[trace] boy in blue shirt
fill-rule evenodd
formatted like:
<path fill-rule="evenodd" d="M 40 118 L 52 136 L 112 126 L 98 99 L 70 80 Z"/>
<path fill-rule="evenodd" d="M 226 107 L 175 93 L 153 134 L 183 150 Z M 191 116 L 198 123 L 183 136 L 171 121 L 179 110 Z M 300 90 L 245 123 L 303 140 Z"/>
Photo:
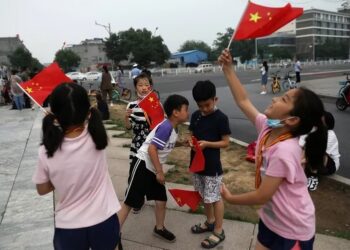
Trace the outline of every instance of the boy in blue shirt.
<path fill-rule="evenodd" d="M 206 220 L 204 224 L 198 224 L 191 227 L 192 233 L 197 234 L 210 231 L 212 234 L 201 242 L 202 248 L 213 248 L 225 239 L 224 231 L 222 227 L 224 211 L 224 204 L 220 194 L 220 190 L 223 173 L 220 158 L 220 148 L 226 148 L 229 144 L 229 137 L 231 133 L 229 126 L 228 117 L 216 107 L 217 99 L 215 85 L 209 81 L 199 81 L 194 86 L 192 92 L 193 97 L 197 104 L 199 109 L 192 114 L 189 128 L 193 136 L 196 137 L 205 157 L 205 170 L 195 173 L 193 177 L 194 188 L 199 192 L 203 200 L 205 210 Z M 191 149 L 191 162 L 195 153 Z"/>

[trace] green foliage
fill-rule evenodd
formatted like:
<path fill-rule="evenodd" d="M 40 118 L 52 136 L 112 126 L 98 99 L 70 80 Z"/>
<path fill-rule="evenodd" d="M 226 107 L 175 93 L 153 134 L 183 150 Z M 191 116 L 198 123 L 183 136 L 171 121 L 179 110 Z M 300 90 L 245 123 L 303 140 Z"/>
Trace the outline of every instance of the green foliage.
<path fill-rule="evenodd" d="M 213 58 L 212 55 L 212 51 L 211 47 L 204 42 L 202 41 L 191 40 L 187 40 L 180 46 L 179 51 L 182 52 L 192 50 L 197 50 L 205 52 L 208 54 L 208 60 L 211 61 L 216 60 L 216 58 Z"/>
<path fill-rule="evenodd" d="M 17 69 L 30 68 L 31 66 L 32 60 L 32 56 L 30 52 L 26 49 L 23 47 L 19 47 L 11 54 L 8 57 L 12 67 Z"/>
<path fill-rule="evenodd" d="M 247 61 L 252 59 L 254 55 L 255 51 L 255 40 L 253 39 L 249 39 L 251 40 L 232 41 L 230 48 L 230 51 L 234 58 L 235 57 L 240 57 L 240 59 L 241 63 L 245 63 Z M 227 28 L 227 29 L 225 33 L 220 33 L 222 32 L 217 33 L 217 38 L 213 43 L 214 46 L 213 53 L 215 57 L 218 57 L 221 53 L 223 49 L 227 48 L 227 47 L 232 36 L 234 31 L 232 28 Z"/>
<path fill-rule="evenodd" d="M 72 70 L 72 68 L 78 67 L 81 59 L 76 53 L 71 50 L 67 49 L 62 49 L 58 51 L 57 51 L 55 55 L 55 60 L 59 65 L 65 72 L 68 72 Z"/>
<path fill-rule="evenodd" d="M 151 31 L 145 29 L 136 29 L 131 28 L 125 31 L 121 31 L 117 34 L 113 33 L 110 37 L 105 40 L 105 48 L 107 57 L 117 64 L 122 60 L 126 60 L 138 62 L 140 65 L 148 66 L 152 60 L 153 61 L 160 65 L 164 63 L 166 59 L 170 58 L 170 53 L 161 36 L 153 36 Z"/>
<path fill-rule="evenodd" d="M 19 70 L 26 69 L 35 70 L 33 69 L 40 70 L 44 67 L 43 66 L 38 60 L 38 59 L 32 57 L 32 55 L 28 50 L 23 47 L 18 47 L 13 53 L 8 56 L 12 68 L 19 69 Z"/>
<path fill-rule="evenodd" d="M 322 44 L 316 45 L 315 50 L 315 57 L 317 60 L 322 59 L 322 60 L 335 59 L 347 59 L 349 54 L 349 44 L 348 40 L 344 41 L 338 41 L 334 39 L 328 39 Z"/>

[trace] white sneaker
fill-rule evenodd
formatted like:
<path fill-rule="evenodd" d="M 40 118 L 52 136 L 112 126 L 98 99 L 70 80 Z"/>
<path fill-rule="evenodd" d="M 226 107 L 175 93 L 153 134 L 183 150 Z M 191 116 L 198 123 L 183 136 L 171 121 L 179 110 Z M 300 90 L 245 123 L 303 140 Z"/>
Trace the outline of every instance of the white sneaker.
<path fill-rule="evenodd" d="M 109 105 L 112 107 L 115 105 L 112 103 Z"/>
<path fill-rule="evenodd" d="M 319 183 L 318 178 L 319 177 L 313 176 L 312 176 L 308 178 L 308 187 L 309 191 L 314 191 L 316 190 Z"/>
<path fill-rule="evenodd" d="M 264 95 L 268 93 L 265 91 L 260 92 L 261 95 Z"/>

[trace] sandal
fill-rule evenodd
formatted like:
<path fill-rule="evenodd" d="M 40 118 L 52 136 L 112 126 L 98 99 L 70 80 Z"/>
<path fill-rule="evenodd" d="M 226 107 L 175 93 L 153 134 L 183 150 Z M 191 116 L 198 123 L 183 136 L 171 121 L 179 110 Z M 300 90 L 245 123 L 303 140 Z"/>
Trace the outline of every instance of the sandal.
<path fill-rule="evenodd" d="M 195 225 L 191 227 L 191 229 L 192 233 L 196 234 L 200 234 L 206 232 L 211 232 L 213 231 L 215 226 L 215 222 L 211 223 L 208 223 L 206 220 L 204 224 L 207 227 L 205 228 L 201 227 L 201 223 Z"/>
<path fill-rule="evenodd" d="M 219 234 L 213 231 L 213 233 L 201 242 L 201 246 L 206 249 L 210 249 L 215 247 L 225 239 L 225 234 L 223 229 L 221 234 Z"/>

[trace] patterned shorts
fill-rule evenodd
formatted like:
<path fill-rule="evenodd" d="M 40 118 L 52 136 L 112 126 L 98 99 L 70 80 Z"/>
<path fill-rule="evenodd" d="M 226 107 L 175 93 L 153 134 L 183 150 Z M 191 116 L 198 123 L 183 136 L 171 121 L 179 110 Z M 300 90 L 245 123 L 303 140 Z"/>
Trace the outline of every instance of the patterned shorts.
<path fill-rule="evenodd" d="M 220 188 L 222 183 L 222 175 L 218 176 L 207 176 L 195 174 L 193 174 L 193 183 L 195 190 L 199 192 L 202 197 L 204 203 L 213 203 L 218 201 L 221 200 Z"/>

